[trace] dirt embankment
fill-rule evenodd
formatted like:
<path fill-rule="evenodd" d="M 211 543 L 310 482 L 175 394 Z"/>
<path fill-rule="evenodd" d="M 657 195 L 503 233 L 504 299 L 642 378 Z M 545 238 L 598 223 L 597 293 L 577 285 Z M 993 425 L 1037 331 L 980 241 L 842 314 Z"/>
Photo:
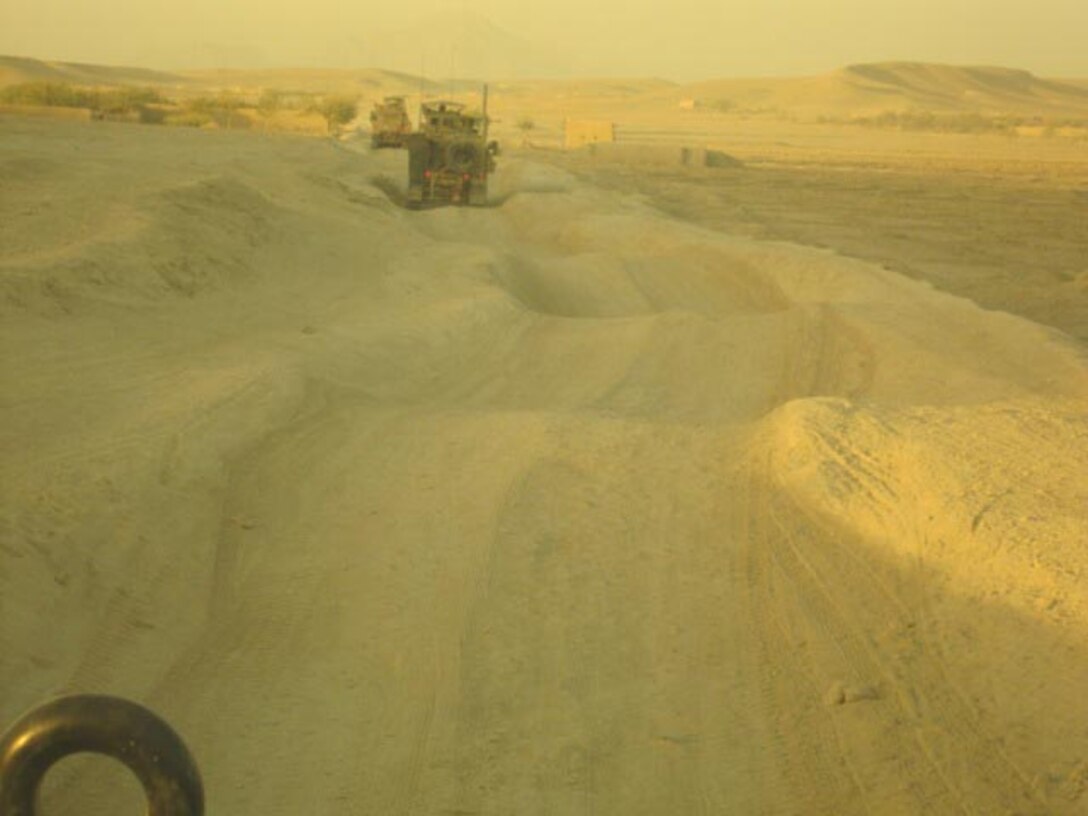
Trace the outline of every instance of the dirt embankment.
<path fill-rule="evenodd" d="M 691 170 L 597 163 L 570 155 L 550 154 L 550 158 L 592 183 L 629 194 L 640 195 L 667 214 L 723 232 L 823 247 L 876 263 L 992 309 L 1013 313 L 1059 330 L 1088 344 L 1088 233 L 1081 226 L 1088 221 L 1088 189 L 1081 184 L 1087 164 L 1013 162 L 1005 175 L 1000 160 L 946 157 L 943 169 L 904 156 L 860 157 L 850 167 L 839 154 L 837 168 L 795 155 L 735 168 Z"/>

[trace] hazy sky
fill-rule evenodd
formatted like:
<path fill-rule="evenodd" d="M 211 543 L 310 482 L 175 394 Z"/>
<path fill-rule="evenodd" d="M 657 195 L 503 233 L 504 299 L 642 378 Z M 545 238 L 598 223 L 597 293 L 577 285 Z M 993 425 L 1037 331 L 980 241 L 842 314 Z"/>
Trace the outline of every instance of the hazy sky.
<path fill-rule="evenodd" d="M 652 76 L 683 80 L 707 77 L 820 73 L 849 63 L 901 59 L 1026 68 L 1044 76 L 1088 76 L 1088 0 L 553 0 L 544 3 L 527 0 L 305 0 L 0 0 L 0 54 L 163 68 L 238 66 L 406 67 L 375 65 L 390 58 L 381 48 L 388 35 L 415 25 L 416 20 L 438 12 L 466 16 L 482 13 L 498 27 L 540 48 L 552 73 L 565 75 Z M 505 42 L 512 54 L 522 44 Z M 415 66 L 419 55 L 405 55 Z"/>

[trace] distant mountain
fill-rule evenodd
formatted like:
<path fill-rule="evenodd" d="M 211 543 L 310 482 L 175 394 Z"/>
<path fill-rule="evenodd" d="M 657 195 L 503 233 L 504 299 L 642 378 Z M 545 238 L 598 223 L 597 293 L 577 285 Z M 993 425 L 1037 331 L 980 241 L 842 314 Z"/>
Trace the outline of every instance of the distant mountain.
<path fill-rule="evenodd" d="M 0 56 L 0 86 L 39 81 L 57 82 L 93 86 L 128 85 L 180 86 L 188 82 L 185 78 L 177 74 L 135 67 L 95 65 L 65 62 L 50 62 L 21 57 Z"/>
<path fill-rule="evenodd" d="M 370 97 L 393 94 L 416 94 L 422 89 L 427 94 L 437 94 L 452 88 L 447 80 L 423 80 L 417 75 L 381 69 L 263 68 L 249 69 L 212 69 L 190 70 L 171 73 L 131 67 L 101 66 L 75 63 L 49 62 L 28 58 L 0 56 L 0 87 L 27 82 L 54 82 L 88 86 L 150 86 L 199 93 L 212 89 L 225 88 L 253 91 L 269 88 L 306 93 L 357 93 Z M 454 92 L 478 91 L 478 83 L 463 80 L 452 84 Z"/>
<path fill-rule="evenodd" d="M 428 94 L 438 94 L 451 89 L 451 83 L 446 81 L 423 79 L 410 73 L 374 68 L 351 69 L 291 68 L 271 68 L 267 69 L 204 69 L 180 72 L 187 80 L 206 88 L 230 88 L 250 91 L 271 88 L 287 92 L 360 94 L 365 96 L 394 95 L 413 95 L 423 91 Z M 478 90 L 478 84 L 465 80 L 453 83 L 453 90 L 457 92 Z"/>
<path fill-rule="evenodd" d="M 368 50 L 368 63 L 386 68 L 434 77 L 483 79 L 518 79 L 569 76 L 569 71 L 560 51 L 514 34 L 498 26 L 485 16 L 469 11 L 447 10 L 419 18 L 413 25 L 374 37 Z"/>
<path fill-rule="evenodd" d="M 843 84 L 861 92 L 883 97 L 894 96 L 908 104 L 933 110 L 967 110 L 983 112 L 1058 112 L 1068 110 L 1084 110 L 1088 105 L 1088 90 L 1078 85 L 1060 81 L 1043 79 L 1025 70 L 985 66 L 955 66 L 924 63 L 891 62 L 849 66 L 833 75 Z"/>
<path fill-rule="evenodd" d="M 722 109 L 832 114 L 871 114 L 885 112 L 924 111 L 965 113 L 1087 116 L 1088 112 L 1088 86 L 1076 81 L 1043 79 L 1023 70 L 985 66 L 959 66 L 913 62 L 886 62 L 850 66 L 822 76 L 793 78 L 714 80 L 691 84 L 682 89 L 687 96 L 710 106 Z"/>
<path fill-rule="evenodd" d="M 497 100 L 538 109 L 543 105 L 619 105 L 627 109 L 675 109 L 681 100 L 693 100 L 697 107 L 742 113 L 780 114 L 803 120 L 862 117 L 903 112 L 966 113 L 1088 118 L 1088 79 L 1043 79 L 1023 70 L 983 66 L 958 66 L 911 62 L 890 62 L 852 65 L 827 74 L 811 77 L 718 79 L 682 85 L 658 79 L 552 79 L 518 78 L 519 71 L 535 76 L 534 66 L 544 72 L 547 58 L 477 15 L 445 14 L 406 32 L 417 46 L 424 41 L 430 45 L 424 64 L 426 79 L 403 52 L 399 65 L 392 55 L 378 68 L 294 68 L 218 69 L 166 72 L 131 67 L 101 66 L 0 56 L 0 86 L 29 81 L 50 81 L 84 85 L 151 85 L 185 95 L 222 87 L 255 91 L 266 88 L 309 93 L 348 93 L 370 100 L 386 94 L 429 95 L 475 93 L 481 80 L 488 80 Z M 392 38 L 384 46 L 394 53 L 400 48 Z M 450 57 L 457 80 L 450 80 Z M 444 47 L 447 62 L 439 64 Z"/>

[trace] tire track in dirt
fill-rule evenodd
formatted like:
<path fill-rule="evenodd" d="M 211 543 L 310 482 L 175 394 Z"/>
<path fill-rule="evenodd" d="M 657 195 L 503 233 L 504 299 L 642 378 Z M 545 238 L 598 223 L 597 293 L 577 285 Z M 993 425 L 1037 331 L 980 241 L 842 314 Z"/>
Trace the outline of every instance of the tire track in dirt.
<path fill-rule="evenodd" d="M 752 546 L 766 550 L 762 555 L 751 552 L 753 604 L 778 608 L 779 623 L 760 646 L 767 661 L 778 667 L 789 665 L 808 676 L 810 693 L 821 683 L 839 747 L 861 789 L 883 793 L 869 808 L 883 812 L 911 812 L 937 807 L 939 812 L 989 813 L 1012 807 L 1018 812 L 1043 814 L 1049 810 L 1026 772 L 1010 760 L 997 733 L 990 731 L 944 667 L 947 657 L 933 637 L 939 629 L 926 626 L 924 603 L 917 595 L 924 581 L 887 580 L 902 569 L 874 558 L 873 546 L 798 504 L 779 486 L 764 441 L 754 465 Z M 859 471 L 849 457 L 842 460 L 857 475 L 852 490 L 867 490 L 875 475 Z M 822 772 L 802 764 L 802 775 L 812 779 Z M 832 809 L 850 813 L 848 795 Z M 790 685 L 784 681 L 775 692 L 782 699 Z M 801 746 L 795 752 L 811 756 L 814 749 Z"/>
<path fill-rule="evenodd" d="M 669 221 L 642 204 L 575 187 L 541 197 L 522 193 L 487 211 L 398 212 L 353 201 L 374 192 L 336 178 L 352 156 L 323 167 L 317 155 L 281 188 L 307 212 L 273 210 L 311 238 L 273 276 L 235 281 L 254 302 L 230 341 L 178 344 L 207 375 L 165 380 L 137 353 L 123 379 L 134 401 L 111 420 L 124 427 L 143 397 L 155 407 L 140 426 L 173 432 L 177 445 L 146 439 L 154 464 L 128 472 L 131 494 L 157 500 L 133 509 L 159 545 L 142 551 L 175 594 L 153 595 L 197 629 L 171 630 L 156 647 L 137 622 L 147 599 L 109 601 L 73 681 L 102 682 L 121 671 L 191 737 L 219 809 L 274 814 L 311 810 L 425 813 L 936 813 L 1043 812 L 1039 797 L 971 696 L 956 688 L 946 611 L 924 573 L 883 558 L 873 540 L 823 510 L 852 507 L 860 519 L 910 517 L 911 494 L 881 468 L 888 429 L 856 405 L 885 398 L 922 401 L 932 393 L 917 383 L 885 381 L 911 350 L 916 313 L 979 350 L 1001 350 L 1002 322 L 966 309 L 927 309 L 942 302 L 875 269 L 797 248 L 736 241 Z M 262 208 L 272 199 L 260 171 L 239 182 L 230 171 L 173 194 L 190 230 L 230 202 Z M 238 304 L 178 300 L 178 324 L 215 338 Z M 975 360 L 965 351 L 945 371 L 984 372 L 997 397 L 1022 387 L 1016 372 L 1038 366 Z M 790 482 L 780 466 L 794 454 L 811 454 L 811 482 Z M 74 528 L 85 535 L 115 517 L 96 510 Z M 134 558 L 115 580 L 148 588 Z M 113 399 L 104 363 L 84 379 Z M 207 556 L 162 561 L 190 544 L 188 530 Z M 953 381 L 940 393 L 948 401 L 978 397 Z M 88 452 L 111 433 L 74 435 Z M 168 399 L 178 387 L 200 392 L 183 405 Z M 80 368 L 56 354 L 58 377 Z M 287 174 L 275 153 L 261 172 Z M 179 524 L 188 510 L 208 528 Z M 978 530 L 1002 517 L 995 507 Z"/>
<path fill-rule="evenodd" d="M 1022 806 L 1025 787 L 1018 771 L 994 759 L 992 739 L 978 733 L 969 710 L 942 689 L 947 682 L 937 666 L 926 665 L 923 646 L 914 651 L 922 657 L 918 664 L 899 665 L 875 642 L 880 625 L 885 625 L 888 600 L 876 591 L 867 570 L 859 571 L 853 559 L 843 559 L 832 532 L 819 529 L 814 520 L 785 503 L 772 487 L 755 485 L 749 570 L 752 614 L 758 621 L 769 616 L 774 624 L 760 626 L 759 647 L 765 710 L 771 723 L 800 703 L 807 714 L 807 727 L 778 730 L 773 740 L 796 795 L 807 789 L 819 789 L 824 811 L 844 813 L 907 812 L 987 813 L 1016 801 Z M 935 755 L 927 729 L 946 734 L 942 743 L 972 756 L 962 764 L 973 769 L 970 781 L 948 770 L 948 758 Z M 836 589 L 829 589 L 832 574 Z"/>

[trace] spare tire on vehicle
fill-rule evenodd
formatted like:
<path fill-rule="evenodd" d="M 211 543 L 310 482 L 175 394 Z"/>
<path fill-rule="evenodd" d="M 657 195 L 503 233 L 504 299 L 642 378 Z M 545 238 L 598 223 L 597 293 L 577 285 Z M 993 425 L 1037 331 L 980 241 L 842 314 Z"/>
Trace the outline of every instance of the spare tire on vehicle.
<path fill-rule="evenodd" d="M 446 164 L 449 169 L 459 172 L 471 172 L 478 166 L 480 155 L 480 147 L 475 140 L 459 139 L 450 142 L 446 147 Z"/>

